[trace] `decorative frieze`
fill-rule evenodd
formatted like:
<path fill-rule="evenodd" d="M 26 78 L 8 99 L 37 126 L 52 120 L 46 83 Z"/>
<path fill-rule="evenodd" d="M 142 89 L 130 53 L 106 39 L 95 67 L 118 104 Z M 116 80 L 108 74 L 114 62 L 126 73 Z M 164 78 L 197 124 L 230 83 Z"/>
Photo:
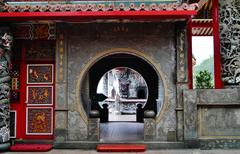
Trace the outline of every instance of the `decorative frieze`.
<path fill-rule="evenodd" d="M 41 24 L 23 23 L 21 24 L 14 24 L 11 26 L 13 35 L 15 39 L 21 39 L 38 40 L 55 40 L 56 38 L 56 31 L 55 24 L 47 23 Z M 38 48 L 37 44 L 33 44 L 37 46 Z"/>
<path fill-rule="evenodd" d="M 90 11 L 174 11 L 179 11 L 186 10 L 190 11 L 199 9 L 198 8 L 198 4 L 196 3 L 189 4 L 185 3 L 174 3 L 177 1 L 173 0 L 172 1 L 162 2 L 163 1 L 140 2 L 118 1 L 110 2 L 112 1 L 95 1 L 89 2 L 87 3 L 83 1 L 79 1 L 76 3 L 68 3 L 70 4 L 62 3 L 29 3 L 25 2 L 25 5 L 21 5 L 17 3 L 9 3 L 3 6 L 2 8 L 3 12 L 64 12 L 71 11 L 69 12 Z"/>
<path fill-rule="evenodd" d="M 239 41 L 240 43 L 240 24 L 239 20 L 240 16 L 240 1 L 238 0 L 231 0 L 223 1 L 225 0 L 220 0 L 220 32 L 221 44 L 222 66 L 222 79 L 225 85 L 240 85 L 240 49 L 239 51 L 240 46 Z"/>

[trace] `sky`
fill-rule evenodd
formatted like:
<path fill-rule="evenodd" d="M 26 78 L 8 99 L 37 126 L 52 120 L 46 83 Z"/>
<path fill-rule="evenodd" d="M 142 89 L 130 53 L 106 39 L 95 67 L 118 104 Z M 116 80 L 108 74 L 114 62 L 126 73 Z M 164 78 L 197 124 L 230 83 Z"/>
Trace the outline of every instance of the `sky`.
<path fill-rule="evenodd" d="M 196 60 L 196 64 L 198 65 L 204 60 L 208 58 L 212 55 L 213 55 L 213 37 L 211 36 L 196 36 L 192 37 L 192 50 L 194 57 L 195 55 Z"/>

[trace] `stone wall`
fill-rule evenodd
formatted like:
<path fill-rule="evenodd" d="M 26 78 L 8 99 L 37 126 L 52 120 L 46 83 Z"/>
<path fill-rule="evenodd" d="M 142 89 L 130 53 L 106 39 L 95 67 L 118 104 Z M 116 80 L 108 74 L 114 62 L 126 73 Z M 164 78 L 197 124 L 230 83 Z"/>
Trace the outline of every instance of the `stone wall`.
<path fill-rule="evenodd" d="M 198 147 L 206 149 L 213 148 L 239 148 L 240 138 L 240 134 L 239 130 L 240 126 L 240 88 L 236 89 L 212 89 L 190 90 L 184 90 L 183 96 L 184 102 L 184 139 L 187 144 L 187 147 Z M 198 143 L 195 141 L 201 141 Z"/>
<path fill-rule="evenodd" d="M 240 43 L 239 45 L 240 39 L 240 0 L 219 0 L 220 8 L 219 6 L 220 12 L 220 34 L 221 44 L 222 66 L 222 78 L 226 86 L 229 85 L 240 85 Z"/>
<path fill-rule="evenodd" d="M 59 32 L 65 32 L 64 37 L 63 44 L 66 43 L 67 48 L 65 48 L 64 53 L 65 58 L 61 59 L 61 55 L 57 61 L 57 78 L 61 73 L 61 76 L 66 79 L 58 82 L 57 95 L 62 98 L 62 96 L 66 98 L 59 101 L 59 105 L 65 99 L 67 103 L 63 103 L 67 107 L 64 111 L 60 109 L 56 113 L 56 118 L 62 114 L 67 118 L 67 125 L 58 130 L 67 130 L 67 138 L 64 140 L 73 141 L 79 141 L 88 140 L 88 120 L 84 119 L 83 113 L 84 111 L 79 108 L 80 106 L 78 100 L 84 100 L 82 98 L 78 99 L 78 81 L 83 70 L 86 71 L 86 64 L 102 52 L 114 49 L 121 49 L 114 52 L 122 52 L 127 53 L 124 49 L 128 50 L 131 54 L 131 50 L 138 51 L 139 56 L 145 55 L 151 59 L 150 63 L 153 62 L 159 68 L 155 70 L 160 70 L 163 72 L 156 72 L 162 75 L 166 84 L 167 90 L 165 91 L 161 89 L 159 96 L 162 96 L 159 99 L 162 104 L 165 100 L 166 106 L 162 112 L 160 119 L 156 124 L 156 135 L 154 140 L 162 140 L 166 141 L 169 131 L 176 131 L 176 117 L 175 113 L 176 103 L 176 90 L 175 81 L 176 75 L 175 71 L 176 67 L 175 53 L 176 55 L 175 46 L 175 23 L 164 23 L 110 23 L 106 24 L 102 23 L 70 24 L 59 28 Z M 162 89 L 163 84 L 161 77 L 159 75 L 159 80 Z M 61 54 L 59 47 L 57 55 Z M 166 100 L 162 99 L 166 96 L 168 96 Z M 60 65 L 59 61 L 62 61 L 62 66 Z M 60 128 L 59 124 L 55 124 Z M 61 45 L 61 40 L 58 44 Z M 66 87 L 62 89 L 61 86 Z M 57 118 L 56 121 L 60 120 L 61 120 Z M 65 69 L 64 66 L 68 66 Z"/>

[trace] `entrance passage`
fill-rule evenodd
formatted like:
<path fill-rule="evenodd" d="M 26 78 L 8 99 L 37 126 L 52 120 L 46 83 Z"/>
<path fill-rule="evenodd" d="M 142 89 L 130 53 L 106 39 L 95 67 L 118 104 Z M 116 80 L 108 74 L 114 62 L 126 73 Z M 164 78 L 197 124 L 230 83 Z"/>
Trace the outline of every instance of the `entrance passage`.
<path fill-rule="evenodd" d="M 107 105 L 109 113 L 108 118 L 109 121 L 136 121 L 137 107 L 141 108 L 144 107 L 147 101 L 148 94 L 148 90 L 147 85 L 144 79 L 139 73 L 132 69 L 125 67 L 117 67 L 105 73 L 98 84 L 97 91 L 97 93 L 101 93 L 108 97 L 107 99 L 102 102 L 99 102 L 99 105 L 103 108 Z M 140 114 L 144 114 L 142 113 L 137 113 Z"/>
<path fill-rule="evenodd" d="M 142 141 L 144 137 L 144 131 L 143 116 L 145 110 L 153 110 L 157 114 L 158 111 L 157 106 L 157 101 L 159 94 L 159 80 L 158 75 L 153 67 L 145 60 L 137 56 L 125 53 L 119 53 L 104 57 L 98 61 L 89 69 L 88 80 L 89 94 L 91 100 L 91 104 L 85 104 L 86 108 L 92 110 L 99 110 L 100 114 L 100 141 L 105 142 L 131 142 Z M 108 97 L 104 102 L 97 102 L 94 99 L 97 93 L 101 93 Z"/>

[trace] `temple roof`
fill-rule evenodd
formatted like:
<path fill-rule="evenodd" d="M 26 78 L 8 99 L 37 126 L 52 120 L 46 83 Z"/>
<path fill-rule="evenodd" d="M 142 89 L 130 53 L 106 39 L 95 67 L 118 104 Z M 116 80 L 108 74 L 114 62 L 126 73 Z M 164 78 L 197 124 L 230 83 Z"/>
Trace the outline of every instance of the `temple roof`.
<path fill-rule="evenodd" d="M 121 16 L 121 18 L 125 18 L 125 16 L 132 16 L 144 17 L 142 16 L 148 17 L 153 16 L 156 18 L 166 16 L 168 19 L 171 15 L 171 18 L 185 18 L 193 16 L 191 15 L 196 15 L 198 7 L 197 3 L 190 4 L 184 3 L 180 3 L 176 0 L 168 0 L 164 1 L 154 0 L 148 1 L 145 0 L 141 1 L 79 1 L 71 3 L 53 2 L 50 3 L 46 2 L 9 2 L 2 6 L 0 14 L 0 18 L 4 18 L 6 20 L 10 20 L 11 17 L 17 18 L 21 16 L 23 17 L 40 16 L 38 15 L 44 16 L 44 21 L 49 16 L 53 17 L 56 16 L 60 19 L 65 18 L 71 16 L 92 16 L 96 15 L 96 19 L 106 16 L 109 18 L 113 19 L 118 16 Z"/>
<path fill-rule="evenodd" d="M 58 12 L 73 11 L 71 12 L 80 11 L 152 11 L 150 10 L 159 11 L 169 11 L 176 10 L 174 11 L 183 10 L 197 10 L 198 8 L 198 4 L 196 3 L 191 4 L 183 3 L 161 3 L 157 1 L 156 2 L 152 1 L 146 2 L 136 2 L 122 1 L 111 3 L 112 2 L 91 1 L 87 3 L 82 3 L 70 4 L 48 3 L 29 3 L 31 2 L 25 3 L 9 3 L 2 7 L 4 13 L 5 12 Z"/>

